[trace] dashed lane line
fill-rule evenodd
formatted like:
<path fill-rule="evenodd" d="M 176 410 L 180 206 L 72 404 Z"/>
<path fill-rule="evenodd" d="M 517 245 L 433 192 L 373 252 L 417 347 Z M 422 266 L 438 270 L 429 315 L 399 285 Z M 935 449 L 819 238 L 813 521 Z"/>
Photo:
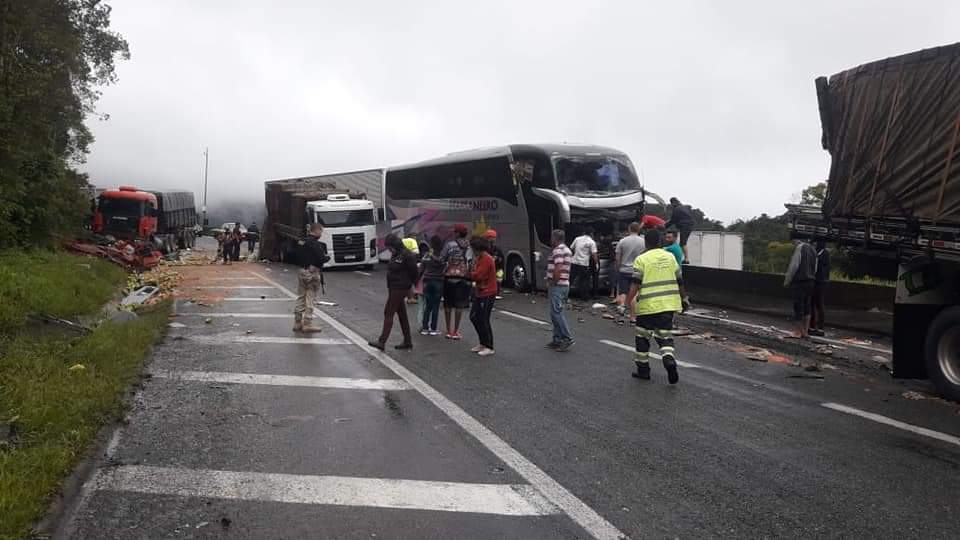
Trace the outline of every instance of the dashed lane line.
<path fill-rule="evenodd" d="M 300 504 L 352 506 L 520 516 L 540 516 L 558 513 L 558 509 L 530 486 L 503 484 L 478 484 L 414 480 L 332 476 L 322 476 L 155 467 L 142 465 L 126 465 L 102 470 L 96 481 L 97 490 L 132 492 L 189 497 Z"/>
<path fill-rule="evenodd" d="M 515 318 L 529 322 L 540 325 L 549 325 L 550 323 L 526 316 L 512 312 L 504 310 L 499 309 L 495 309 L 495 313 L 499 313 Z"/>
<path fill-rule="evenodd" d="M 285 298 L 274 298 L 270 297 L 266 298 L 252 297 L 228 297 L 221 300 L 231 302 L 289 302 L 293 299 Z"/>
<path fill-rule="evenodd" d="M 823 407 L 836 411 L 856 416 L 889 426 L 955 445 L 960 446 L 960 437 L 951 435 L 906 423 L 877 414 L 840 404 L 831 402 L 821 403 Z"/>
<path fill-rule="evenodd" d="M 192 336 L 188 338 L 192 341 L 211 344 L 240 343 L 281 344 L 329 345 L 351 345 L 354 343 L 348 339 L 338 338 L 308 338 L 286 337 L 263 336 L 247 335 L 208 335 Z"/>
<path fill-rule="evenodd" d="M 283 386 L 348 389 L 359 390 L 380 390 L 389 391 L 412 390 L 411 386 L 401 379 L 367 379 L 278 375 L 237 373 L 233 372 L 175 371 L 161 370 L 151 371 L 152 377 L 169 379 L 232 384 L 242 384 L 276 386 Z"/>
<path fill-rule="evenodd" d="M 318 309 L 315 314 L 398 375 L 501 460 L 513 469 L 542 495 L 580 526 L 591 536 L 598 539 L 619 539 L 627 537 L 621 531 L 569 491 L 480 422 L 387 354 L 369 346 L 362 337 L 325 312 Z M 259 273 L 250 272 L 254 275 L 273 285 L 293 299 L 297 296 L 293 292 L 276 282 Z"/>
<path fill-rule="evenodd" d="M 368 277 L 371 276 L 371 273 L 357 270 L 355 273 Z"/>

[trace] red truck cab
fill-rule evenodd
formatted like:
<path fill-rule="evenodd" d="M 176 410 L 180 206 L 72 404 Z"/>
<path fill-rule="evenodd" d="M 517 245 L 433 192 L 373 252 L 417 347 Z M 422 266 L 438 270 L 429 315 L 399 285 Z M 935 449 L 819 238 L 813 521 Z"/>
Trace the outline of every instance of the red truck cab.
<path fill-rule="evenodd" d="M 107 190 L 101 193 L 98 199 L 97 209 L 94 215 L 93 231 L 98 233 L 111 235 L 120 238 L 132 239 L 136 238 L 149 239 L 157 230 L 157 197 L 153 193 L 142 191 L 132 186 L 121 186 L 115 190 Z"/>

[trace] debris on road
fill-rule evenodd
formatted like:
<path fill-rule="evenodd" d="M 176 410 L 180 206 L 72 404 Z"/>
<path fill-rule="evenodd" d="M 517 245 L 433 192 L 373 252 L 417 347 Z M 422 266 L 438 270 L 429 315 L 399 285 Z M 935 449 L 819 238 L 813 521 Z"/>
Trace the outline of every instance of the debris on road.
<path fill-rule="evenodd" d="M 819 345 L 814 347 L 814 351 L 819 354 L 826 356 L 832 356 L 834 353 L 834 348 L 829 345 Z"/>
<path fill-rule="evenodd" d="M 335 302 L 333 302 L 327 301 L 319 300 L 314 303 L 318 305 L 331 307 L 339 305 Z"/>
<path fill-rule="evenodd" d="M 801 373 L 797 374 L 792 374 L 787 376 L 787 378 L 804 379 L 824 380 L 826 378 L 822 375 L 815 374 L 809 373 Z"/>
<path fill-rule="evenodd" d="M 144 304 L 160 292 L 158 287 L 149 285 L 145 285 L 138 288 L 126 296 L 121 302 L 121 306 L 135 306 Z"/>

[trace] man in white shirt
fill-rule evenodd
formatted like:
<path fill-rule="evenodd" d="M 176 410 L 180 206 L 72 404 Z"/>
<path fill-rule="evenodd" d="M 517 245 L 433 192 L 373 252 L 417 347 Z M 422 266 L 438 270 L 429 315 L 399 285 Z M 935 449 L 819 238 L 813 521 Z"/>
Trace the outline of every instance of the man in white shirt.
<path fill-rule="evenodd" d="M 581 235 L 576 238 L 570 246 L 573 253 L 571 272 L 571 286 L 580 299 L 589 299 L 593 296 L 592 285 L 592 275 L 593 269 L 599 269 L 597 244 L 593 238 L 594 231 L 593 227 L 587 227 Z"/>

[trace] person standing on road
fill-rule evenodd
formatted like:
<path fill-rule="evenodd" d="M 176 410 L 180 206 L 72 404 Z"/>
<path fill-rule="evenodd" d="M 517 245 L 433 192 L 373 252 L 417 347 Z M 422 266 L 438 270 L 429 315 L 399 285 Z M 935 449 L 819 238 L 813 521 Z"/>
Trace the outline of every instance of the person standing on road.
<path fill-rule="evenodd" d="M 563 312 L 565 304 L 569 295 L 570 283 L 570 271 L 573 256 L 571 251 L 565 243 L 565 232 L 561 229 L 557 229 L 552 232 L 551 241 L 553 248 L 548 261 L 546 280 L 548 287 L 548 295 L 550 302 L 550 313 L 553 330 L 553 340 L 545 346 L 556 351 L 567 352 L 575 343 L 572 337 Z"/>
<path fill-rule="evenodd" d="M 689 256 L 687 250 L 687 242 L 695 224 L 695 218 L 692 209 L 689 205 L 682 204 L 676 197 L 671 197 L 670 202 L 671 213 L 669 219 L 665 225 L 665 228 L 676 227 L 679 232 L 679 242 L 683 252 L 685 262 L 689 262 Z"/>
<path fill-rule="evenodd" d="M 254 251 L 257 242 L 259 238 L 259 229 L 255 221 L 251 223 L 251 224 L 247 230 L 247 242 L 248 252 L 251 253 Z"/>
<path fill-rule="evenodd" d="M 790 335 L 795 338 L 809 338 L 810 316 L 810 306 L 817 269 L 817 253 L 809 243 L 800 239 L 794 240 L 795 248 L 785 275 L 784 286 L 792 288 L 794 303 L 794 315 L 798 325 L 797 331 Z"/>
<path fill-rule="evenodd" d="M 322 268 L 329 259 L 326 248 L 319 240 L 323 231 L 323 225 L 314 222 L 310 227 L 307 237 L 299 247 L 297 255 L 302 268 L 298 273 L 298 279 L 297 296 L 294 309 L 294 332 L 318 332 L 322 330 L 313 325 L 314 305 L 322 277 Z"/>
<path fill-rule="evenodd" d="M 232 248 L 233 248 L 231 257 L 233 261 L 240 261 L 240 253 L 241 245 L 243 238 L 243 234 L 241 231 L 239 223 L 235 223 L 232 235 Z"/>
<path fill-rule="evenodd" d="M 398 350 L 409 350 L 413 348 L 411 332 L 405 301 L 409 292 L 419 276 L 416 256 L 404 246 L 400 238 L 393 234 L 389 234 L 385 240 L 385 244 L 391 251 L 391 258 L 388 264 L 387 279 L 388 295 L 384 310 L 384 317 L 381 335 L 376 341 L 368 341 L 369 345 L 383 351 L 392 330 L 394 314 L 399 320 L 404 341 L 394 347 Z"/>
<path fill-rule="evenodd" d="M 225 228 L 223 232 L 223 242 L 222 246 L 223 258 L 223 264 L 229 265 L 232 259 L 233 253 L 233 246 L 234 236 L 232 230 Z"/>
<path fill-rule="evenodd" d="M 439 235 L 435 235 L 430 238 L 430 247 L 421 260 L 421 277 L 423 285 L 423 291 L 424 307 L 422 317 L 420 335 L 438 336 L 438 316 L 443 293 L 445 265 L 440 257 L 443 247 L 443 242 Z"/>
<path fill-rule="evenodd" d="M 455 238 L 446 244 L 441 253 L 441 260 L 445 266 L 445 276 L 443 297 L 447 339 L 461 340 L 460 326 L 462 319 L 463 311 L 469 307 L 471 290 L 470 271 L 472 254 L 467 240 L 468 230 L 467 226 L 463 224 L 457 224 L 454 229 Z"/>
<path fill-rule="evenodd" d="M 615 249 L 615 265 L 618 270 L 618 281 L 617 285 L 618 293 L 616 300 L 622 315 L 626 309 L 626 298 L 632 282 L 634 260 L 645 251 L 644 237 L 638 236 L 642 226 L 637 222 L 632 222 L 628 228 L 629 234 L 618 242 Z"/>
<path fill-rule="evenodd" d="M 684 254 L 677 242 L 677 236 L 676 231 L 671 229 L 665 232 L 665 243 L 663 249 L 671 253 L 677 261 L 678 266 L 684 264 Z M 683 312 L 686 312 L 690 307 L 689 295 L 688 297 L 685 290 L 682 299 Z"/>
<path fill-rule="evenodd" d="M 586 227 L 581 235 L 574 239 L 570 247 L 573 254 L 571 269 L 571 287 L 579 299 L 588 300 L 593 297 L 592 284 L 592 269 L 599 265 L 597 244 L 593 238 L 594 231 L 593 227 Z"/>
<path fill-rule="evenodd" d="M 491 318 L 497 292 L 496 271 L 495 259 L 489 253 L 489 244 L 485 238 L 474 238 L 471 245 L 476 257 L 475 267 L 471 274 L 471 278 L 475 284 L 474 298 L 471 309 L 470 318 L 479 337 L 479 344 L 470 350 L 481 356 L 495 355 Z"/>
<path fill-rule="evenodd" d="M 495 263 L 496 273 L 497 290 L 496 299 L 498 300 L 502 299 L 502 285 L 505 274 L 505 257 L 502 251 L 497 244 L 497 232 L 493 229 L 488 229 L 483 236 L 488 241 L 488 252 L 493 258 Z"/>
<path fill-rule="evenodd" d="M 636 322 L 635 356 L 637 371 L 631 375 L 642 380 L 650 380 L 649 350 L 651 338 L 656 340 L 670 384 L 676 384 L 679 379 L 674 347 L 674 340 L 672 332 L 675 313 L 682 310 L 682 279 L 681 268 L 673 255 L 660 247 L 660 232 L 654 229 L 646 231 L 644 238 L 648 250 L 637 258 L 633 265 L 633 276 L 628 298 L 631 308 L 631 316 Z"/>
<path fill-rule="evenodd" d="M 826 242 L 822 240 L 818 240 L 816 245 L 817 261 L 813 290 L 811 301 L 811 316 L 809 334 L 815 336 L 824 336 L 825 318 L 825 295 L 830 281 L 831 265 L 830 253 L 826 246 Z"/>
<path fill-rule="evenodd" d="M 402 239 L 403 246 L 414 255 L 419 262 L 420 256 L 419 243 L 414 232 L 412 232 Z M 411 289 L 411 290 L 406 301 L 410 304 L 414 304 L 418 303 L 418 296 L 420 292 L 420 285 L 418 280 Z"/>

